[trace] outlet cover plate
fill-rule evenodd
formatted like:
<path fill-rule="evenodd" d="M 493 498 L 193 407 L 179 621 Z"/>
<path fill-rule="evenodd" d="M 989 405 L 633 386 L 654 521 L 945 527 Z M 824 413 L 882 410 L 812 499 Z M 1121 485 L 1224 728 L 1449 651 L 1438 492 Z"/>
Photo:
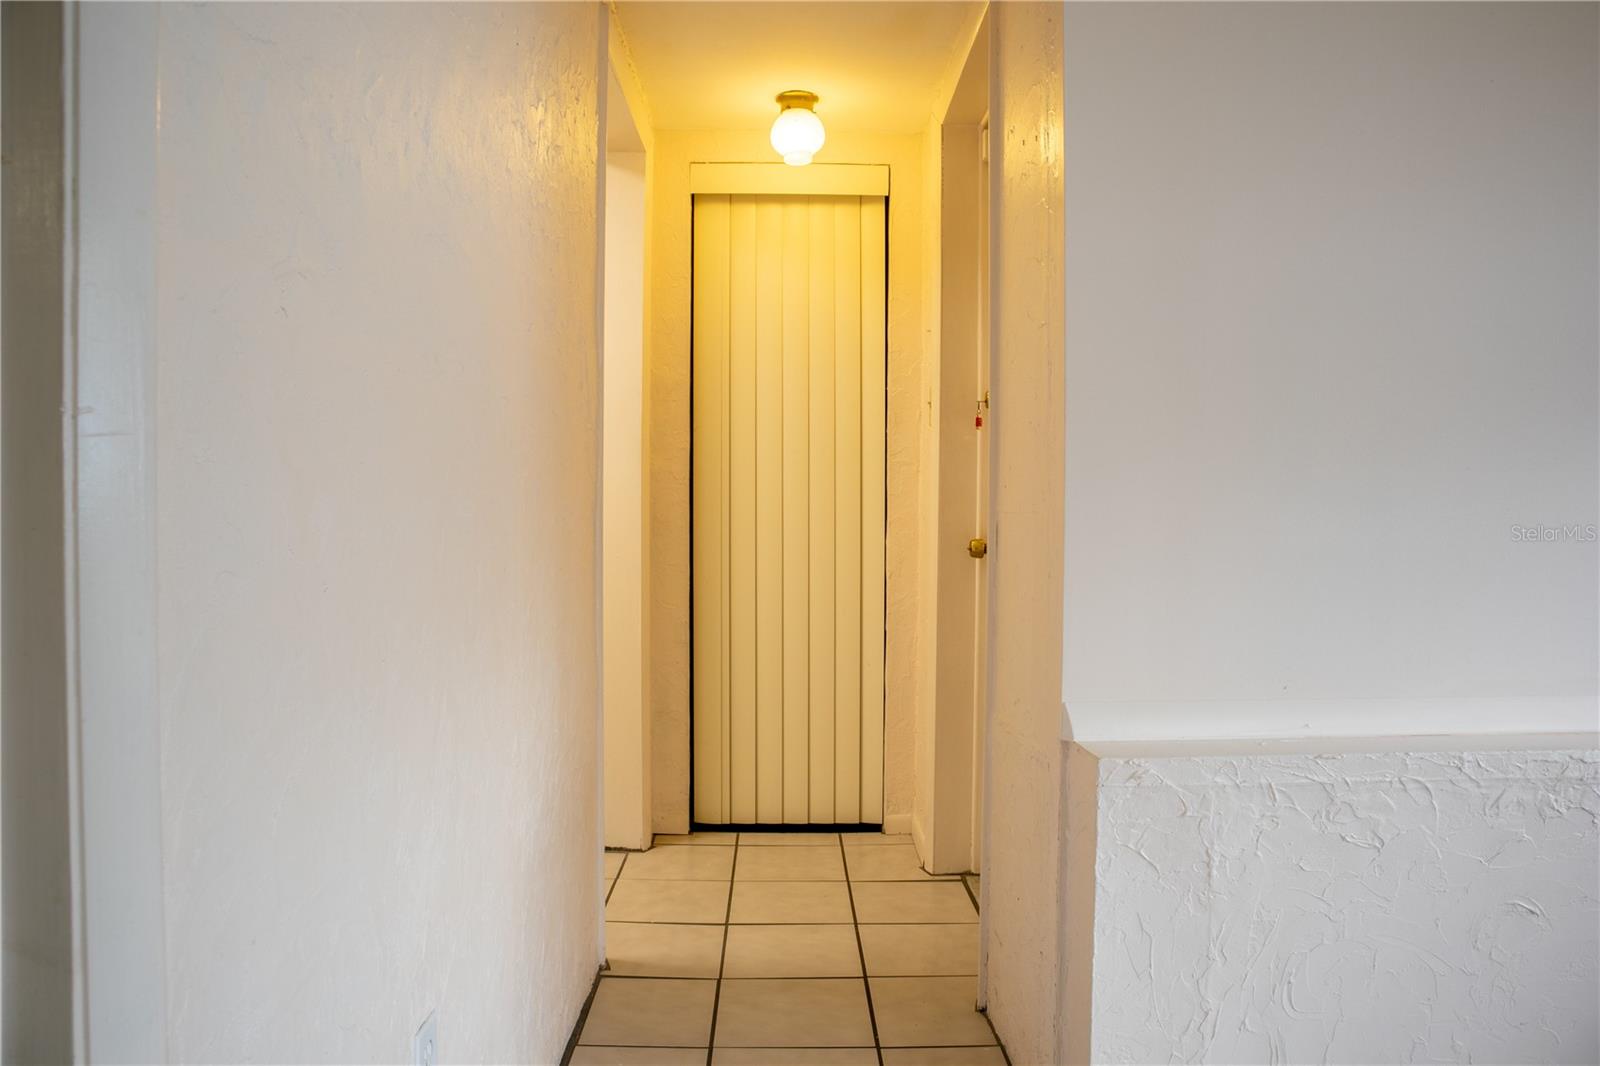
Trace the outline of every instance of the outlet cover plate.
<path fill-rule="evenodd" d="M 412 1047 L 412 1066 L 438 1066 L 437 1011 L 430 1011 L 427 1017 L 413 1036 Z"/>

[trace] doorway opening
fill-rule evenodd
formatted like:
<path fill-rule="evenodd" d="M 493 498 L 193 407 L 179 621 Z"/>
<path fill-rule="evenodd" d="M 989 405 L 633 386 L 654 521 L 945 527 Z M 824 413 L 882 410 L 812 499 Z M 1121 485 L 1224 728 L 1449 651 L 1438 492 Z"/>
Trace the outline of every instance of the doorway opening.
<path fill-rule="evenodd" d="M 990 192 L 989 175 L 989 18 L 984 17 L 939 126 L 938 161 L 940 177 L 938 285 L 937 440 L 932 514 L 933 652 L 927 675 L 933 694 L 922 726 L 929 741 L 912 832 L 930 871 L 982 873 L 990 678 L 989 550 L 994 539 L 990 513 L 990 438 L 997 413 L 990 408 L 989 367 Z"/>
<path fill-rule="evenodd" d="M 612 49 L 624 88 L 643 93 L 648 201 L 646 441 L 649 584 L 627 586 L 649 621 L 643 782 L 652 832 L 637 843 L 609 839 L 604 878 L 606 966 L 577 1049 L 631 1045 L 734 1048 L 839 1046 L 888 1059 L 912 1047 L 959 1046 L 973 1062 L 1004 1064 L 1004 1051 L 973 1002 L 982 998 L 975 824 L 982 818 L 983 560 L 968 556 L 969 541 L 983 538 L 981 440 L 973 440 L 984 328 L 973 292 L 967 319 L 943 318 L 949 295 L 985 275 L 976 155 L 962 154 L 959 189 L 950 173 L 961 145 L 979 151 L 988 73 L 981 4 L 842 5 L 838 18 L 775 29 L 772 5 L 739 3 L 700 8 L 624 3 L 613 9 L 627 39 Z M 787 167 L 772 156 L 768 85 L 815 89 L 828 140 L 813 164 Z M 946 702 L 938 663 L 955 647 L 965 668 L 958 699 Z M 960 460 L 946 456 L 947 407 L 959 407 Z M 607 804 L 614 772 L 640 777 L 635 759 L 614 760 L 607 748 Z M 769 995 L 802 1025 L 765 1025 Z M 944 473 L 961 470 L 963 493 L 944 494 Z M 933 618 L 962 613 L 963 640 Z M 645 1031 L 640 1019 L 671 1016 L 672 1026 Z M 677 998 L 669 1012 L 646 1006 L 665 992 Z M 947 505 L 958 513 L 954 537 L 942 518 Z M 962 565 L 942 581 L 951 552 Z"/>

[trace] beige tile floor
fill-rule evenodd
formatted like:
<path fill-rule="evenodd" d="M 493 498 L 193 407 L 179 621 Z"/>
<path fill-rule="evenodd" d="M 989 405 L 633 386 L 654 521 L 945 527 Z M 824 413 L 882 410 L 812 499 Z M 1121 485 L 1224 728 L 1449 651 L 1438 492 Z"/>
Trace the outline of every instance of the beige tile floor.
<path fill-rule="evenodd" d="M 601 978 L 571 1061 L 578 1066 L 1004 1066 L 1008 1061 L 985 1017 L 974 1009 L 978 939 L 975 879 L 933 877 L 922 871 L 909 837 L 823 833 L 707 833 L 656 837 L 656 847 L 641 853 L 607 853 L 605 860 L 608 969 Z"/>

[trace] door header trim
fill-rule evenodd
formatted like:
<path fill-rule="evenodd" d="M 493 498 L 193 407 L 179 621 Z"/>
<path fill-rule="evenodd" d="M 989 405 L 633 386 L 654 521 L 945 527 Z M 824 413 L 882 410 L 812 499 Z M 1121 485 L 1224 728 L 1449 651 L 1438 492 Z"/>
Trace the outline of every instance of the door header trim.
<path fill-rule="evenodd" d="M 781 163 L 690 163 L 690 194 L 725 194 L 887 196 L 889 192 L 889 166 L 879 164 L 813 164 L 797 168 Z"/>

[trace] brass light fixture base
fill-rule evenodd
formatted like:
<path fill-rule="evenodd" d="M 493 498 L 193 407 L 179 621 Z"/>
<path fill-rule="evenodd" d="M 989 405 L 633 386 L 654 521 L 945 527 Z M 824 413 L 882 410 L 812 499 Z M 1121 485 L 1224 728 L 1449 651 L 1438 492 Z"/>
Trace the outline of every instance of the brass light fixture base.
<path fill-rule="evenodd" d="M 812 92 L 803 90 L 789 90 L 777 94 L 776 101 L 782 109 L 799 108 L 812 111 L 819 100 L 818 95 Z"/>

